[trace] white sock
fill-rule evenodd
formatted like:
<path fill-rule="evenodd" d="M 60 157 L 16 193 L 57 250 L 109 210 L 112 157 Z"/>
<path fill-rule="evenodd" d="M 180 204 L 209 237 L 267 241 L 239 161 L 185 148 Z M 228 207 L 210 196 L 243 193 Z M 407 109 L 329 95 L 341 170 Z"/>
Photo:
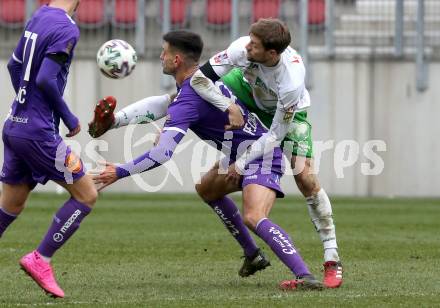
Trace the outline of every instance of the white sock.
<path fill-rule="evenodd" d="M 44 256 L 40 254 L 41 259 L 47 263 L 50 263 L 51 262 L 51 258 L 49 257 Z"/>
<path fill-rule="evenodd" d="M 153 96 L 145 98 L 134 103 L 129 105 L 115 113 L 115 120 L 112 128 L 117 128 L 129 125 L 130 124 L 135 124 L 148 123 L 162 118 L 166 116 L 168 106 L 171 100 L 170 95 L 166 94 L 161 96 Z"/>
<path fill-rule="evenodd" d="M 339 261 L 339 256 L 337 250 L 337 244 L 336 240 L 335 227 L 333 222 L 332 213 L 332 209 L 330 201 L 324 189 L 321 189 L 316 196 L 307 197 L 306 200 L 308 207 L 309 213 L 313 224 L 318 233 L 323 244 L 324 250 L 324 259 L 327 263 L 327 261 Z"/>
<path fill-rule="evenodd" d="M 324 258 L 325 262 L 330 261 L 334 261 L 338 262 L 339 261 L 339 257 L 338 253 L 337 248 L 326 248 L 328 249 L 324 249 Z"/>

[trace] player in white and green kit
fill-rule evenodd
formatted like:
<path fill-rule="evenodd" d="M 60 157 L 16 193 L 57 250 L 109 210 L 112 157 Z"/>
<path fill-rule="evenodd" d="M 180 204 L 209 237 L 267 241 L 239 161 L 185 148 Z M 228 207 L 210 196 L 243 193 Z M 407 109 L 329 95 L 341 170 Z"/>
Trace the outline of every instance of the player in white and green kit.
<path fill-rule="evenodd" d="M 293 124 L 292 129 L 288 131 L 286 136 L 283 141 L 283 147 L 288 147 L 291 151 L 293 156 L 301 156 L 309 158 L 313 158 L 313 144 L 311 136 L 311 125 L 307 120 L 307 110 L 295 112 L 293 119 Z M 252 93 L 252 88 L 244 77 L 242 71 L 236 68 L 235 68 L 220 79 L 233 91 L 234 95 L 238 97 L 246 106 L 251 112 L 255 113 L 268 129 L 272 124 L 274 116 L 272 113 L 265 111 L 259 108 L 254 99 Z"/>
<path fill-rule="evenodd" d="M 342 283 L 342 265 L 339 259 L 331 203 L 313 171 L 312 159 L 313 153 L 310 124 L 307 120 L 307 109 L 310 105 L 310 97 L 305 85 L 305 67 L 299 54 L 290 47 L 290 33 L 284 23 L 276 19 L 261 19 L 250 27 L 250 36 L 242 37 L 233 42 L 227 49 L 215 55 L 192 76 L 191 84 L 198 94 L 221 110 L 230 112 L 229 118 L 233 118 L 230 99 L 222 95 L 212 83 L 221 78 L 240 100 L 244 102 L 249 110 L 255 113 L 270 130 L 250 146 L 248 152 L 237 159 L 234 169 L 243 175 L 245 164 L 263 155 L 280 142 L 292 152 L 291 165 L 296 171 L 295 180 L 299 189 L 306 198 L 311 219 L 323 243 L 324 249 L 324 284 L 330 288 L 338 288 Z M 235 170 L 230 168 L 229 172 L 233 177 Z M 304 166 L 298 166 L 302 162 Z M 298 167 L 302 170 L 298 173 Z"/>

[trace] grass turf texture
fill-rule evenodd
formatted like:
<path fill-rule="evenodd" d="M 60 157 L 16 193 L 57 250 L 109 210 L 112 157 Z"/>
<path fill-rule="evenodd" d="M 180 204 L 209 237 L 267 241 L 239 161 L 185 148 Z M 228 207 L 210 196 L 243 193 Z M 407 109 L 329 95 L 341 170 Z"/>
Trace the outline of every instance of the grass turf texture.
<path fill-rule="evenodd" d="M 240 278 L 237 273 L 241 263 L 241 250 L 209 207 L 204 204 L 194 195 L 114 195 L 110 194 L 101 196 L 92 214 L 84 220 L 79 231 L 54 257 L 53 262 L 57 278 L 67 297 L 55 300 L 46 296 L 31 279 L 19 270 L 18 261 L 21 256 L 35 248 L 45 233 L 55 211 L 67 197 L 62 195 L 37 194 L 32 196 L 24 213 L 6 232 L 0 240 L 0 307 L 52 306 L 73 307 L 271 307 L 304 306 L 317 307 L 366 306 L 410 306 L 429 307 L 440 305 L 440 244 L 439 227 L 440 207 L 439 200 L 413 199 L 364 199 L 332 198 L 341 257 L 344 265 L 344 284 L 340 289 L 317 292 L 282 292 L 277 289 L 278 282 L 292 276 L 262 241 L 256 240 L 271 259 L 272 266 L 250 278 Z M 310 222 L 304 202 L 301 198 L 287 198 L 277 202 L 270 217 L 290 233 L 313 273 L 322 279 L 322 245 Z"/>

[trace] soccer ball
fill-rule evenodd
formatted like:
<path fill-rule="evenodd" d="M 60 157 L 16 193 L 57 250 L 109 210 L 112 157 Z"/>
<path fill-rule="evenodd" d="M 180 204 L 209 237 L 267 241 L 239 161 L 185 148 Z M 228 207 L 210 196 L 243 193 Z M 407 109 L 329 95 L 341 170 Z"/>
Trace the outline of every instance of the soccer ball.
<path fill-rule="evenodd" d="M 98 66 L 103 74 L 107 77 L 115 79 L 121 79 L 129 75 L 134 69 L 136 65 L 137 61 L 137 57 L 136 52 L 132 46 L 126 42 L 117 38 L 112 40 L 108 41 L 101 46 L 97 53 L 97 62 Z"/>

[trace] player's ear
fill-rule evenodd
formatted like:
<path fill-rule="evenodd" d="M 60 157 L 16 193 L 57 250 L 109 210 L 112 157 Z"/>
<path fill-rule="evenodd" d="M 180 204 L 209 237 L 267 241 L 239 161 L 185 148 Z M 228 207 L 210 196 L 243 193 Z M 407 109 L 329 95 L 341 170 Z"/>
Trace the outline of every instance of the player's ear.
<path fill-rule="evenodd" d="M 183 61 L 182 56 L 180 54 L 176 54 L 174 58 L 174 63 L 176 66 L 180 65 Z"/>
<path fill-rule="evenodd" d="M 274 57 L 278 55 L 277 51 L 274 49 L 270 49 L 268 50 L 271 57 Z"/>

